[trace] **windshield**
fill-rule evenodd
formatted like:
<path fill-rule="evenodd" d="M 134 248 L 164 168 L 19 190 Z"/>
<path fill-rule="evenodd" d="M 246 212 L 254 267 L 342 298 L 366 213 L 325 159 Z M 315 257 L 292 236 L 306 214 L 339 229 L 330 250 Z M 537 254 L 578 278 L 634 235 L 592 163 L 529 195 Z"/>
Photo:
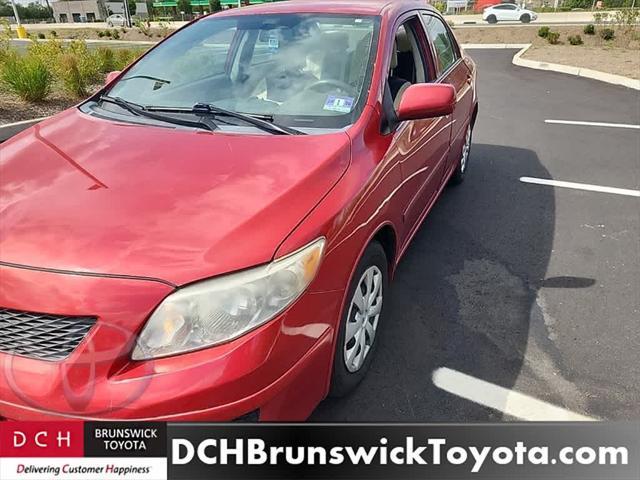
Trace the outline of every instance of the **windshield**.
<path fill-rule="evenodd" d="M 177 33 L 146 55 L 109 89 L 108 95 L 145 107 L 190 108 L 197 104 L 208 104 L 236 112 L 270 116 L 285 125 L 306 127 L 341 128 L 354 122 L 366 101 L 372 69 L 372 46 L 377 38 L 378 22 L 377 17 L 280 14 L 276 15 L 245 15 L 201 20 Z"/>

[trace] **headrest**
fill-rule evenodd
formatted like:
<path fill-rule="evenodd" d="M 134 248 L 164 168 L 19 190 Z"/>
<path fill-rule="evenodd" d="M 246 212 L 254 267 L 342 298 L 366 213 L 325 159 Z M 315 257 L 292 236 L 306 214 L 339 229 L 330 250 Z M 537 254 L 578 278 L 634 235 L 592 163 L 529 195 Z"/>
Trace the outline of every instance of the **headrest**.
<path fill-rule="evenodd" d="M 410 52 L 412 49 L 412 45 L 408 35 L 405 28 L 400 28 L 396 35 L 396 39 L 397 51 L 402 52 Z"/>
<path fill-rule="evenodd" d="M 395 69 L 398 65 L 398 50 L 397 41 L 395 41 L 393 46 L 391 59 L 390 70 L 391 70 Z"/>
<path fill-rule="evenodd" d="M 395 69 L 398 65 L 398 53 L 407 52 L 412 51 L 412 45 L 408 35 L 404 26 L 401 26 L 396 34 L 391 60 L 391 64 L 390 68 L 391 70 Z"/>

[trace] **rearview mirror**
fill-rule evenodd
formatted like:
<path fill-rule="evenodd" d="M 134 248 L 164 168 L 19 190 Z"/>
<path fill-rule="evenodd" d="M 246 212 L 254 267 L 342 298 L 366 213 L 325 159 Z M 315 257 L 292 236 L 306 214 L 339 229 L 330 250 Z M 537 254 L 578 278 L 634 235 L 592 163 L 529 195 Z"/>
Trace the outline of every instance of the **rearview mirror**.
<path fill-rule="evenodd" d="M 110 84 L 113 80 L 114 80 L 120 75 L 121 71 L 111 71 L 106 75 L 105 84 L 106 85 Z"/>
<path fill-rule="evenodd" d="M 448 115 L 452 113 L 455 105 L 456 95 L 454 87 L 448 84 L 415 84 L 407 88 L 403 94 L 398 108 L 397 115 L 399 121 L 424 119 L 438 117 Z"/>

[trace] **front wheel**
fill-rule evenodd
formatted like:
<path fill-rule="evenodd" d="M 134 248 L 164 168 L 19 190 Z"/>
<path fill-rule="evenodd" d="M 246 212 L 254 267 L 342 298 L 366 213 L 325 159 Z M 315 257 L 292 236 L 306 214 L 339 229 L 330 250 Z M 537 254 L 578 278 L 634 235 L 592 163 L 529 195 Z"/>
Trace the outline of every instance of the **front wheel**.
<path fill-rule="evenodd" d="M 525 14 L 521 16 L 520 21 L 523 23 L 530 23 L 531 19 L 530 15 L 526 14 Z"/>
<path fill-rule="evenodd" d="M 456 185 L 461 183 L 464 181 L 465 175 L 467 170 L 471 147 L 472 139 L 472 127 L 473 126 L 469 125 L 466 130 L 464 143 L 462 149 L 461 154 L 456 170 L 453 174 L 450 181 L 451 184 Z"/>
<path fill-rule="evenodd" d="M 369 369 L 377 344 L 377 339 L 383 314 L 383 300 L 388 288 L 388 261 L 384 250 L 380 243 L 374 241 L 368 246 L 360 259 L 347 293 L 347 298 L 338 331 L 330 391 L 331 397 L 341 397 L 352 391 L 362 380 Z"/>
<path fill-rule="evenodd" d="M 487 22 L 491 24 L 494 24 L 498 22 L 497 17 L 494 15 L 489 15 L 487 18 Z"/>

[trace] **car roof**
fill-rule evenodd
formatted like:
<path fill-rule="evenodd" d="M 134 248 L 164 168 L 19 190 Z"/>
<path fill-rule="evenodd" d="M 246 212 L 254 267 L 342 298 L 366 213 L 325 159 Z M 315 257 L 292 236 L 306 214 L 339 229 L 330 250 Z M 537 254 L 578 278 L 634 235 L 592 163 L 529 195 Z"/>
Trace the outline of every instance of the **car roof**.
<path fill-rule="evenodd" d="M 403 11 L 415 8 L 420 8 L 434 10 L 425 0 L 290 0 L 286 1 L 263 3 L 240 8 L 236 8 L 216 13 L 215 16 L 220 16 L 250 14 L 306 13 L 325 13 L 371 15 L 381 15 L 385 10 Z"/>

